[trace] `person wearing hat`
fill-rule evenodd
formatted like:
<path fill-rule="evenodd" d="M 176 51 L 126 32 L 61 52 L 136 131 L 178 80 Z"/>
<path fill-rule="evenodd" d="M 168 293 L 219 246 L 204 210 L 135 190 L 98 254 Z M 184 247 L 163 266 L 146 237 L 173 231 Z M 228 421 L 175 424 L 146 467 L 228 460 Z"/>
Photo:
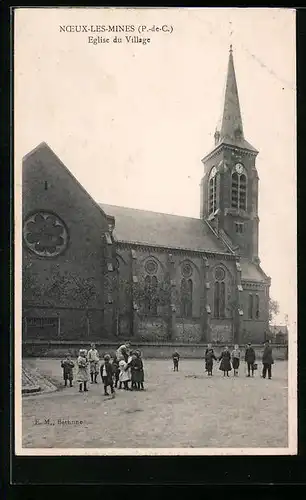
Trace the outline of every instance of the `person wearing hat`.
<path fill-rule="evenodd" d="M 109 354 L 104 355 L 104 361 L 102 364 L 100 368 L 100 372 L 102 380 L 104 387 L 104 395 L 109 397 L 109 393 L 107 392 L 107 388 L 110 387 L 112 397 L 114 398 L 115 396 L 115 392 L 113 384 L 113 369 L 110 360 L 111 359 Z"/>
<path fill-rule="evenodd" d="M 128 361 L 130 349 L 130 343 L 128 342 L 126 342 L 120 346 L 117 350 L 116 353 L 116 357 L 118 360 L 119 361 L 123 360 L 127 363 Z"/>
<path fill-rule="evenodd" d="M 251 343 L 248 343 L 246 347 L 245 356 L 245 361 L 247 364 L 247 377 L 250 377 L 250 371 L 252 374 L 252 378 L 254 375 L 254 365 L 256 357 L 255 352 L 255 351 L 252 346 Z"/>
<path fill-rule="evenodd" d="M 88 391 L 87 387 L 87 383 L 89 379 L 88 372 L 88 368 L 87 351 L 83 349 L 79 350 L 79 355 L 77 359 L 77 380 L 79 383 L 79 392 L 82 392 L 82 386 L 84 386 L 84 392 Z"/>
<path fill-rule="evenodd" d="M 268 340 L 266 342 L 265 340 L 265 345 L 262 357 L 262 362 L 263 366 L 262 373 L 262 378 L 266 378 L 266 375 L 268 371 L 268 378 L 271 379 L 272 377 L 272 364 L 274 364 L 274 362 L 272 354 L 272 349 Z"/>

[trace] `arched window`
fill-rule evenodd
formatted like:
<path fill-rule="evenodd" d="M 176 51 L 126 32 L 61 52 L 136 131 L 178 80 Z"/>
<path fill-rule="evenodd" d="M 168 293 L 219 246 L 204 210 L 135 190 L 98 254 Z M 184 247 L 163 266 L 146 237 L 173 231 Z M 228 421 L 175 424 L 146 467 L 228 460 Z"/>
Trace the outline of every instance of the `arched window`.
<path fill-rule="evenodd" d="M 226 291 L 225 276 L 225 272 L 223 268 L 217 267 L 215 271 L 214 295 L 214 316 L 217 318 L 225 318 L 226 302 Z"/>
<path fill-rule="evenodd" d="M 184 277 L 181 281 L 181 305 L 180 309 L 181 317 L 192 317 L 193 294 L 193 283 L 191 279 L 186 280 Z"/>
<path fill-rule="evenodd" d="M 248 311 L 248 315 L 249 319 L 253 319 L 253 295 L 251 294 L 249 294 L 249 300 Z"/>
<path fill-rule="evenodd" d="M 151 297 L 150 310 L 151 314 L 156 315 L 157 315 L 158 297 L 158 282 L 156 276 L 152 276 L 151 285 Z"/>
<path fill-rule="evenodd" d="M 216 176 L 217 171 L 215 167 L 213 167 L 210 174 L 209 183 L 208 208 L 209 214 L 211 214 L 215 212 L 217 208 L 217 174 Z"/>
<path fill-rule="evenodd" d="M 146 276 L 145 281 L 144 300 L 144 310 L 147 315 L 150 311 L 150 292 L 151 280 L 151 276 Z"/>
<path fill-rule="evenodd" d="M 255 306 L 255 315 L 256 319 L 259 319 L 260 315 L 260 306 L 259 295 L 256 295 Z"/>
<path fill-rule="evenodd" d="M 239 181 L 239 208 L 243 210 L 246 210 L 246 196 L 247 188 L 246 177 L 243 173 L 240 177 Z"/>
<path fill-rule="evenodd" d="M 148 314 L 157 315 L 158 301 L 158 281 L 156 276 L 152 276 L 148 275 L 145 277 L 144 298 L 144 310 L 146 314 Z"/>
<path fill-rule="evenodd" d="M 239 192 L 239 178 L 237 173 L 236 172 L 232 174 L 232 184 L 231 195 L 232 197 L 231 202 L 232 208 L 238 208 L 239 204 L 238 200 L 239 196 L 238 194 Z"/>
<path fill-rule="evenodd" d="M 239 173 L 236 171 L 232 173 L 231 184 L 231 204 L 232 208 L 244 210 L 248 209 L 247 208 L 247 178 L 244 172 L 243 166 L 239 164 Z"/>
<path fill-rule="evenodd" d="M 187 317 L 192 317 L 192 313 L 193 297 L 193 283 L 191 279 L 189 279 L 188 282 L 188 298 L 187 313 Z"/>

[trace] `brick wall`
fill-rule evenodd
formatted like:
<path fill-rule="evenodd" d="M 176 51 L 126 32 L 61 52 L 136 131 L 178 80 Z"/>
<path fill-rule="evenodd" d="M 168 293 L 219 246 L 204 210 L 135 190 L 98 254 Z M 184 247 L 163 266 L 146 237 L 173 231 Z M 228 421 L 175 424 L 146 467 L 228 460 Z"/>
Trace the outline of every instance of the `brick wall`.
<path fill-rule="evenodd" d="M 136 339 L 131 339 L 131 344 L 132 348 L 139 348 L 144 358 L 170 359 L 175 349 L 179 351 L 182 359 L 200 359 L 204 358 L 204 354 L 207 344 L 159 343 L 142 342 Z M 60 357 L 69 352 L 76 357 L 80 348 L 84 348 L 88 349 L 90 344 L 88 341 L 70 342 L 65 341 L 59 342 L 46 342 L 40 341 L 36 342 L 23 342 L 23 357 Z M 107 352 L 113 354 L 120 345 L 119 339 L 117 342 L 96 342 L 97 349 L 102 354 Z M 272 345 L 274 360 L 284 360 L 288 359 L 288 347 L 284 345 Z M 253 345 L 257 359 L 260 363 L 263 350 L 263 345 Z M 216 355 L 220 354 L 223 347 L 220 343 L 219 345 L 213 345 Z M 240 348 L 244 356 L 244 344 Z"/>
<path fill-rule="evenodd" d="M 47 145 L 43 144 L 26 157 L 23 164 L 23 219 L 27 218 L 29 214 L 41 211 L 55 213 L 65 224 L 69 235 L 68 244 L 63 253 L 55 257 L 40 257 L 23 245 L 23 315 L 43 314 L 42 309 L 35 310 L 35 306 L 44 306 L 49 310 L 61 315 L 63 319 L 62 332 L 69 337 L 81 338 L 84 333 L 84 296 L 78 295 L 75 291 L 71 276 L 75 277 L 84 289 L 84 283 L 90 279 L 94 292 L 85 306 L 101 311 L 90 313 L 94 337 L 106 331 L 111 331 L 111 325 L 103 325 L 103 310 L 105 309 L 104 274 L 106 270 L 104 231 L 108 231 L 108 223 L 105 215 L 69 172 Z M 66 307 L 66 312 L 62 311 L 61 307 Z"/>
<path fill-rule="evenodd" d="M 183 322 L 177 319 L 176 323 L 175 342 L 199 342 L 201 339 L 201 326 L 199 323 L 193 322 L 187 320 Z"/>

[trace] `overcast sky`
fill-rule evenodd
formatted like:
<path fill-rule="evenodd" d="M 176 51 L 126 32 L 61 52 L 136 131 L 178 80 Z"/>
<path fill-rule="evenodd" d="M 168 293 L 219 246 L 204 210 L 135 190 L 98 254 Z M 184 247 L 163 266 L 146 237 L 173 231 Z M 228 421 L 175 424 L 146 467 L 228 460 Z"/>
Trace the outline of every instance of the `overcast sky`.
<path fill-rule="evenodd" d="M 289 315 L 290 325 L 296 321 L 296 171 L 295 11 L 281 9 L 71 9 L 19 9 L 16 14 L 15 29 L 15 154 L 18 181 L 22 156 L 45 140 L 96 201 L 199 218 L 200 196 L 199 184 L 203 173 L 201 158 L 213 147 L 213 135 L 220 115 L 228 60 L 229 44 L 233 44 L 234 58 L 245 136 L 259 151 L 257 166 L 259 177 L 260 256 L 263 269 L 272 279 L 271 296 L 279 302 L 281 311 L 277 320 L 283 323 L 285 314 Z M 147 45 L 127 43 L 123 37 L 138 33 L 118 33 L 124 40 L 121 44 L 88 44 L 88 33 L 64 33 L 59 30 L 60 25 L 121 25 L 173 26 L 173 33 L 151 32 L 150 41 Z M 100 36 L 112 38 L 114 34 L 99 33 Z"/>

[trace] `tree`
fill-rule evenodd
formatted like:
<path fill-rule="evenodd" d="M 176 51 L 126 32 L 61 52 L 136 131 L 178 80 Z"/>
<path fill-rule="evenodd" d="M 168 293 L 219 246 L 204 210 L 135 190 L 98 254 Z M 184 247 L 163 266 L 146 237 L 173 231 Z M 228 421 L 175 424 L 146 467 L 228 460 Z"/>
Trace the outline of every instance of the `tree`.
<path fill-rule="evenodd" d="M 127 304 L 133 297 L 133 304 L 141 311 L 141 314 L 146 315 L 150 314 L 150 308 L 145 308 L 146 304 L 156 304 L 161 307 L 169 306 L 171 302 L 171 294 L 172 286 L 169 280 L 158 281 L 156 287 L 152 282 L 148 283 L 142 276 L 138 281 L 134 282 L 119 278 L 119 286 L 124 296 L 124 303 L 120 305 L 121 310 L 128 310 L 129 308 Z"/>
<path fill-rule="evenodd" d="M 275 316 L 279 314 L 279 303 L 271 298 L 269 298 L 269 322 L 270 324 L 273 320 Z"/>
<path fill-rule="evenodd" d="M 69 274 L 69 279 L 73 281 L 74 286 L 72 290 L 72 298 L 76 299 L 79 303 L 86 311 L 86 316 L 87 336 L 90 337 L 90 329 L 89 308 L 92 300 L 96 299 L 97 295 L 95 283 L 95 279 L 91 277 L 83 278 L 76 274 Z"/>

